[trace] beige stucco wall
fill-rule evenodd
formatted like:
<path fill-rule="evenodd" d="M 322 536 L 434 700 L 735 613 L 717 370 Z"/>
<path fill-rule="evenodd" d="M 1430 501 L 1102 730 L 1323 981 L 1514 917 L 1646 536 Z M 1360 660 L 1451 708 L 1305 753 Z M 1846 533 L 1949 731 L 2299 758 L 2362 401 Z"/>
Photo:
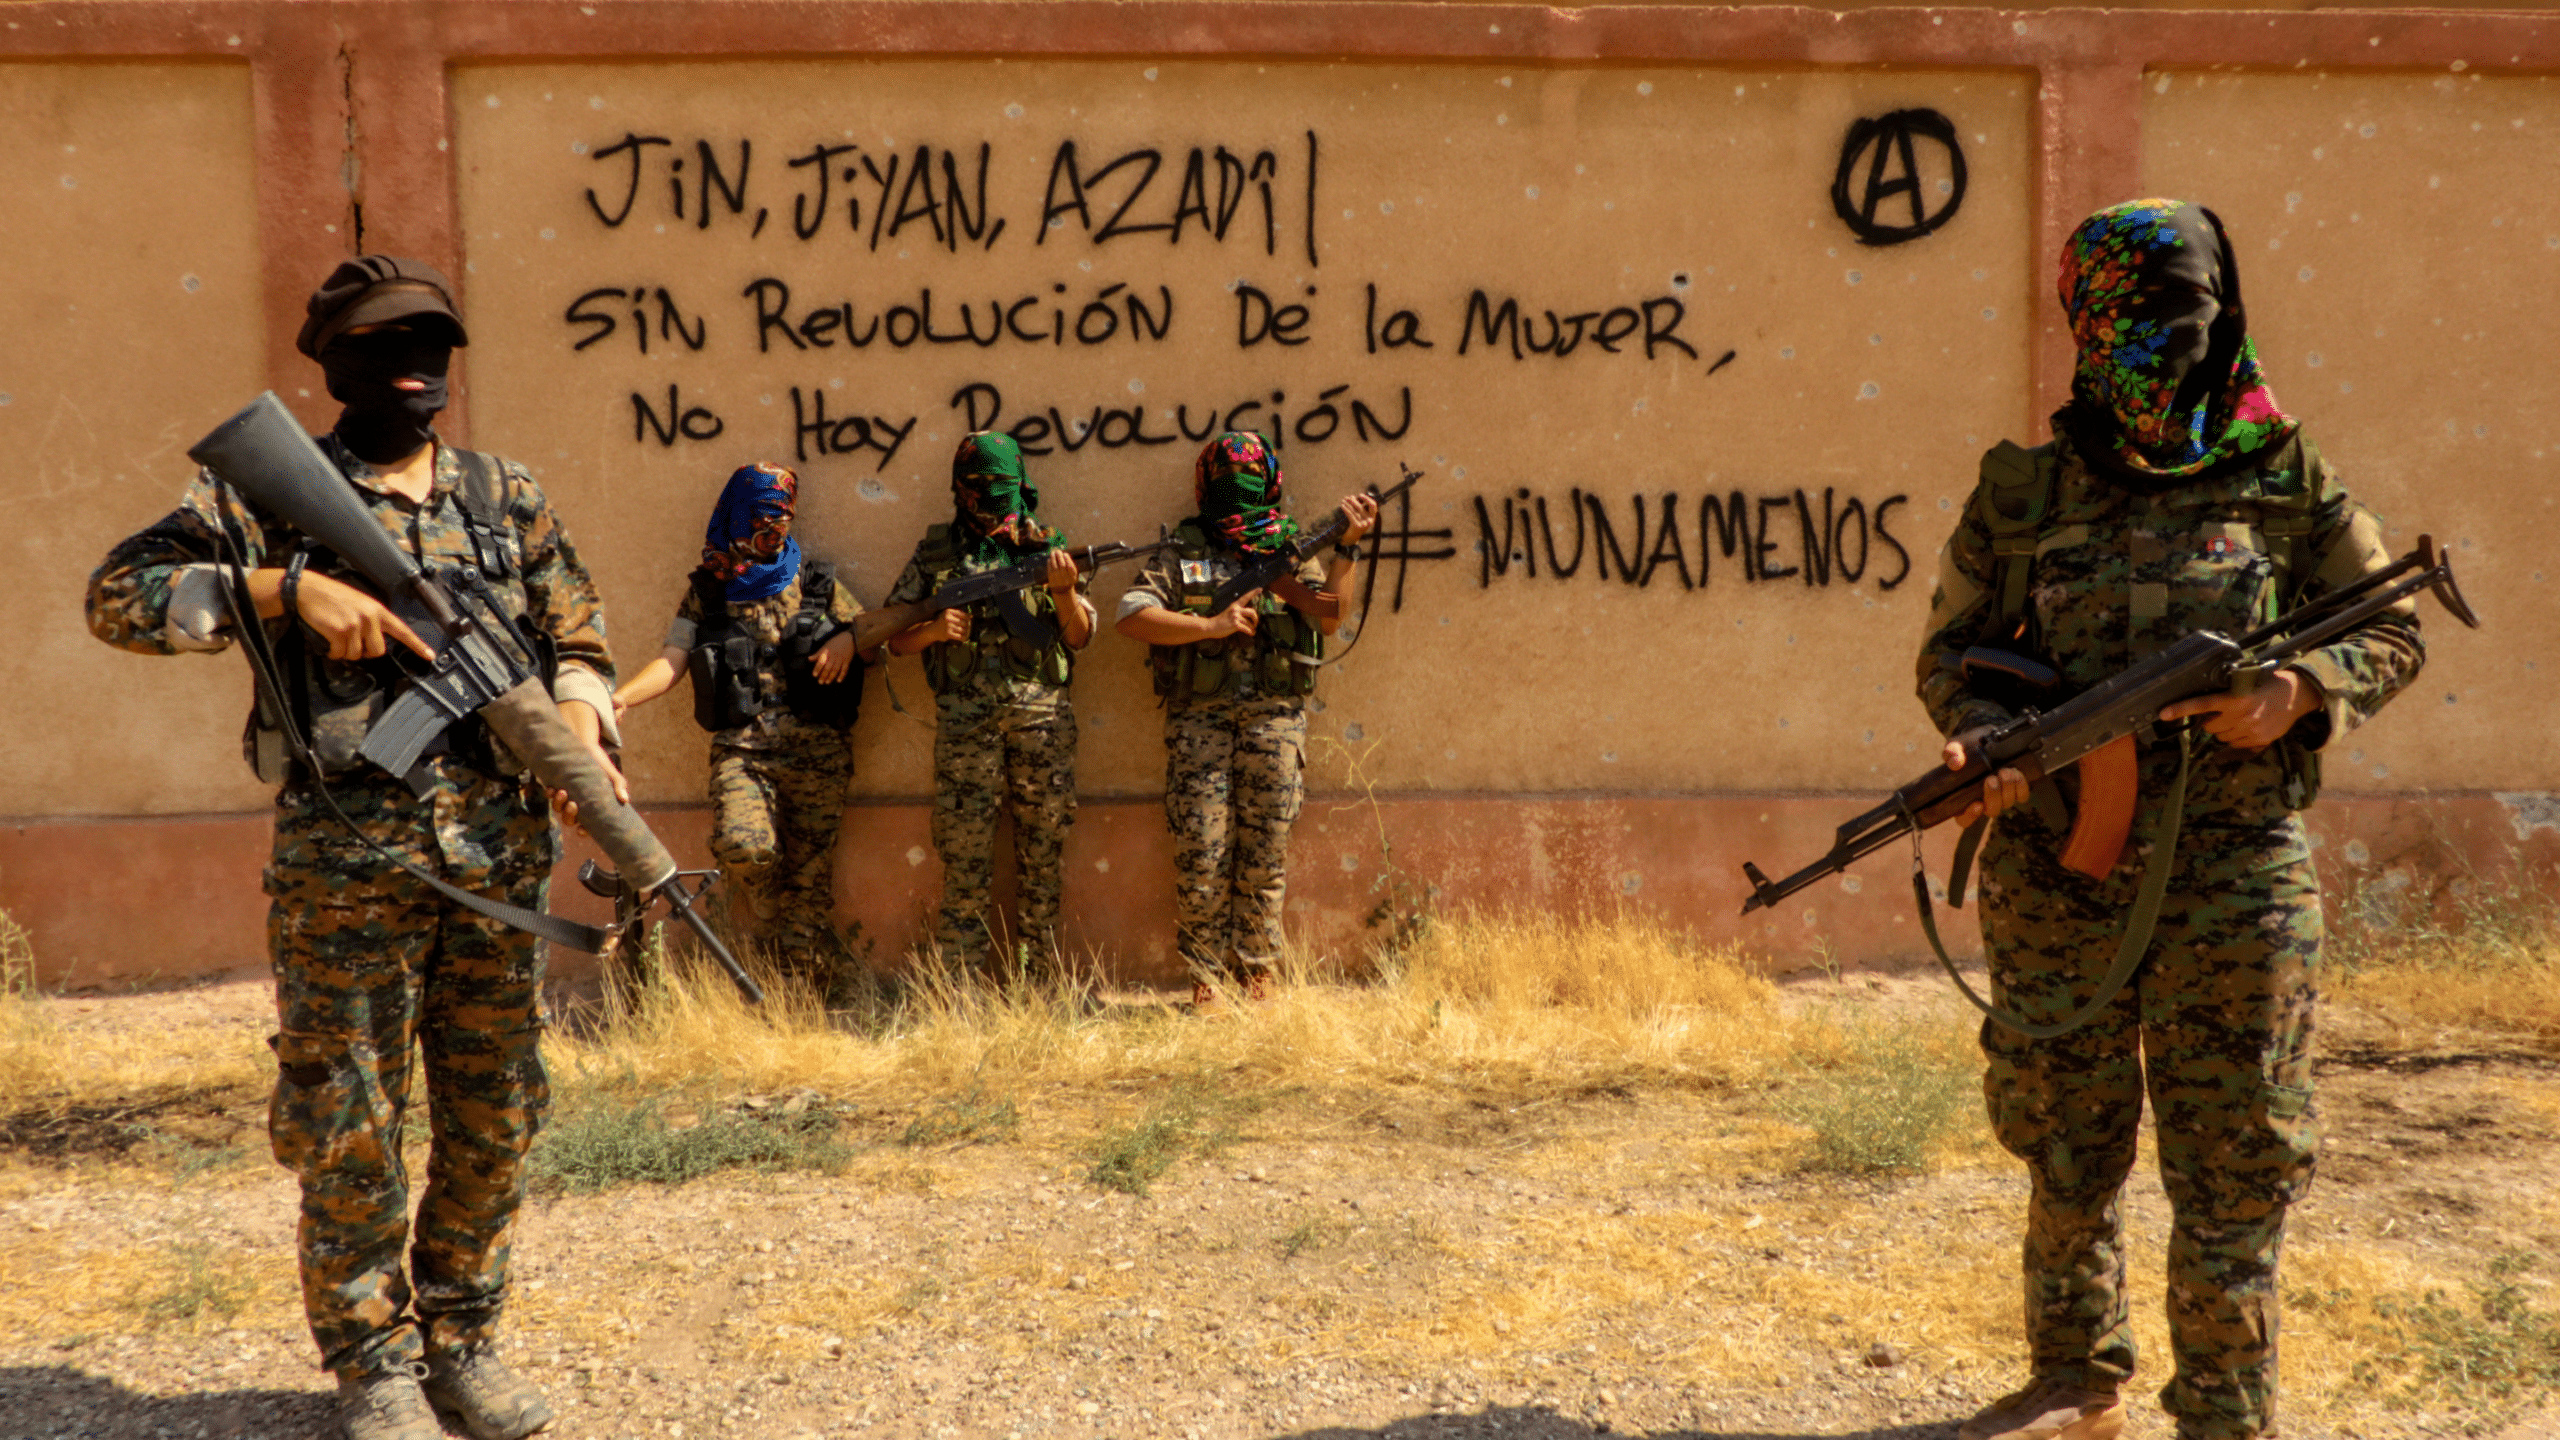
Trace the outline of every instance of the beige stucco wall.
<path fill-rule="evenodd" d="M 1368 773 L 1390 789 L 1622 791 L 1866 786 L 1913 768 L 1925 730 L 1905 679 L 1934 549 L 1985 445 L 2025 422 L 2028 84 L 2013 74 L 1772 73 L 1693 69 L 1130 62 L 914 62 L 466 68 L 455 76 L 476 438 L 537 465 L 603 582 L 625 664 L 649 654 L 698 551 L 701 519 L 729 468 L 755 457 L 794 461 L 793 397 L 914 428 L 895 452 L 803 458 L 805 543 L 877 601 L 926 525 L 947 518 L 955 391 L 975 381 L 1001 389 L 1005 416 L 1136 408 L 1153 435 L 1281 392 L 1285 465 L 1302 510 L 1417 468 L 1414 548 L 1456 551 L 1406 572 L 1404 601 L 1326 681 L 1319 737 L 1375 749 Z M 1861 248 L 1828 197 L 1844 134 L 1861 116 L 1929 106 L 1956 121 L 1970 184 L 1939 232 L 1896 247 Z M 1141 146 L 1167 157 L 1128 223 L 1170 221 L 1192 147 L 1275 158 L 1270 240 L 1254 190 L 1222 244 L 1199 229 L 1096 239 L 1072 216 L 1035 243 L 1057 151 L 1071 140 L 1087 174 Z M 1675 494 L 1689 589 L 1667 558 L 1642 589 L 1602 577 L 1587 555 L 1573 579 L 1483 574 L 1476 499 L 1497 528 L 1522 489 L 1546 499 L 1570 560 L 1572 490 L 1597 494 L 1629 546 L 1636 502 Z M 860 180 L 861 233 L 847 229 L 839 182 L 822 232 L 799 239 L 792 209 L 812 172 L 784 164 L 820 143 L 859 147 L 840 166 L 956 151 L 973 206 L 979 146 L 989 146 L 987 204 L 1005 228 L 942 245 L 922 221 L 873 242 L 879 184 Z M 1189 511 L 1192 441 L 1035 457 L 1046 512 L 1079 539 L 1144 538 Z M 768 277 L 789 286 L 791 317 L 850 298 L 859 327 L 930 288 L 942 331 L 1027 296 L 1020 326 L 1067 342 L 802 348 L 758 327 L 745 288 Z M 1162 766 L 1137 646 L 1106 634 L 1080 673 L 1081 783 L 1096 794 L 1152 790 Z M 1701 554 L 1700 498 L 1742 492 L 1777 569 L 1804 568 L 1797 489 L 1815 513 L 1894 505 L 1856 580 L 1748 579 L 1739 556 Z M 1686 344 L 1518 358 L 1460 334 L 1474 291 L 1541 317 L 1657 302 L 1653 317 Z M 876 681 L 857 765 L 861 792 L 913 796 L 929 786 L 929 731 L 890 715 Z M 639 717 L 636 771 L 650 796 L 698 794 L 702 745 L 678 701 Z M 1076 344 L 1082 306 L 1115 285 L 1174 315 L 1163 341 Z M 1238 282 L 1307 309 L 1300 345 L 1240 344 Z M 669 385 L 723 426 L 711 441 L 636 439 L 635 391 L 664 413 Z M 1397 441 L 1303 418 L 1336 387 L 1397 428 L 1411 388 L 1411 428 Z M 709 142 L 730 185 L 749 145 L 744 207 L 701 213 L 700 142 Z M 566 318 L 581 295 L 646 289 L 651 347 L 644 355 L 621 297 L 589 300 L 615 327 Z M 1379 324 L 1410 308 L 1435 348 L 1369 349 L 1369 286 Z M 1943 151 L 1918 147 L 1931 211 L 1954 194 Z M 660 288 L 704 337 L 696 351 L 661 323 Z M 1096 187 L 1097 230 L 1144 161 Z M 655 136 L 628 212 L 631 135 Z M 911 707 L 925 700 L 913 661 L 889 671 Z M 1309 131 L 1318 149 L 1312 239 L 1306 199 Z"/>
<path fill-rule="evenodd" d="M 112 542 L 169 509 L 190 470 L 184 448 L 265 384 L 248 66 L 239 64 L 0 64 L 0 250 L 10 264 L 0 302 L 0 465 L 5 465 L 9 522 L 0 526 L 0 564 L 14 581 L 0 597 L 0 734 L 0 813 L 15 815 L 164 814 L 256 808 L 266 797 L 238 760 L 247 679 L 235 660 L 175 666 L 106 650 L 86 634 L 78 608 L 87 575 Z"/>
<path fill-rule="evenodd" d="M 2352 789 L 2471 788 L 2524 791 L 2560 787 L 2560 734 L 2552 723 L 2560 674 L 2560 619 L 2548 535 L 2560 516 L 2560 347 L 2548 321 L 2560 267 L 2560 84 L 2544 77 L 2162 74 L 2152 77 L 2145 119 L 2146 179 L 2154 188 L 2212 204 L 2231 226 L 2242 261 L 2252 328 L 2285 408 L 2303 417 L 2357 494 L 2387 518 L 2397 548 L 2427 530 L 2452 550 L 2462 585 L 2488 627 L 2472 636 L 2429 608 L 2430 656 L 2424 679 L 2371 729 L 2334 748 L 2329 783 Z"/>

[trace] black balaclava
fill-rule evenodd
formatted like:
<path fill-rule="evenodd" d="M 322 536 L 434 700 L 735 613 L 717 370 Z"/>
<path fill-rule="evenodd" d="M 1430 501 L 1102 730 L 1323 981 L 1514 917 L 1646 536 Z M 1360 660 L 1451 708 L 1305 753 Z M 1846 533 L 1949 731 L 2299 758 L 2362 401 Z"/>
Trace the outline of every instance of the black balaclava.
<path fill-rule="evenodd" d="M 395 464 L 433 439 L 432 420 L 446 405 L 451 350 L 469 343 L 444 274 L 418 260 L 367 254 L 338 264 L 311 297 L 295 347 L 323 367 L 328 393 L 346 406 L 334 430 L 351 452 L 373 465 Z M 417 381 L 416 388 L 402 389 L 398 381 Z"/>
<path fill-rule="evenodd" d="M 357 334 L 341 334 L 319 356 L 329 394 L 345 405 L 334 431 L 353 454 L 375 466 L 397 462 L 416 452 L 433 437 L 433 418 L 446 406 L 452 343 L 443 327 L 394 322 Z M 396 382 L 405 379 L 421 382 L 421 388 L 402 389 Z"/>

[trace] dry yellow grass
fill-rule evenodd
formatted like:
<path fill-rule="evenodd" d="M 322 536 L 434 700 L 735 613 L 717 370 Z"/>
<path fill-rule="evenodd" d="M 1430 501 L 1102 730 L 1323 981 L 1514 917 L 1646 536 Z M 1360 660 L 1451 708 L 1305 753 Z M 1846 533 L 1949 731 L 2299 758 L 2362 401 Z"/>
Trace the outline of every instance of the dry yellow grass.
<path fill-rule="evenodd" d="M 748 1091 L 795 1088 L 909 1098 L 983 1085 L 1000 1091 L 1033 1086 L 1097 1090 L 1213 1071 L 1259 1086 L 1421 1084 L 1557 1088 L 1624 1082 L 1714 1086 L 1758 1079 L 1810 1035 L 1821 1059 L 1840 1043 L 1829 1026 L 1802 1026 L 1782 1015 L 1775 990 L 1728 951 L 1705 949 L 1649 922 L 1460 917 L 1437 923 L 1380 983 L 1357 986 L 1292 983 L 1279 1004 L 1233 1005 L 1215 1023 L 1198 1023 L 1165 1007 L 1106 999 L 1080 987 L 1002 989 L 930 975 L 913 986 L 877 1036 L 846 1035 L 803 999 L 751 1013 L 718 978 L 680 972 L 621 1023 L 586 1038 L 555 1037 L 550 1057 L 565 1073 L 612 1086 L 656 1088 L 694 1081 L 707 1072 Z"/>

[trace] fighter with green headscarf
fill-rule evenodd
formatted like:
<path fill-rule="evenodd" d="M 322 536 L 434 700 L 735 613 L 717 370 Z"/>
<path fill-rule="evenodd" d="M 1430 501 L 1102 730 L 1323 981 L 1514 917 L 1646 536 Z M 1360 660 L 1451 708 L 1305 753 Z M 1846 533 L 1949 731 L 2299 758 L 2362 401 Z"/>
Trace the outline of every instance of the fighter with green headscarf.
<path fill-rule="evenodd" d="M 1038 519 L 1039 492 L 1027 476 L 1018 443 L 1006 433 L 980 432 L 963 437 L 952 461 L 952 520 L 930 527 L 885 600 L 887 606 L 920 602 L 951 581 L 1048 555 L 1045 583 L 1025 592 L 1026 609 L 1048 636 L 1017 634 L 994 601 L 943 612 L 892 637 L 888 649 L 899 655 L 919 654 L 938 707 L 932 837 L 945 871 L 933 938 L 947 958 L 981 966 L 998 950 L 1019 960 L 1053 957 L 1061 901 L 1063 849 L 1075 815 L 1074 753 L 1078 731 L 1068 692 L 1074 658 L 1091 640 L 1095 614 L 1059 534 Z M 1005 928 L 991 903 L 996 813 L 1009 796 L 1013 811 L 1018 900 L 1015 924 Z"/>
<path fill-rule="evenodd" d="M 1358 542 L 1376 522 L 1376 501 L 1363 493 L 1343 498 L 1343 537 L 1324 566 L 1309 561 L 1291 578 L 1212 613 L 1210 599 L 1225 581 L 1296 539 L 1301 527 L 1285 512 L 1282 467 L 1262 436 L 1233 430 L 1212 438 L 1194 465 L 1195 514 L 1176 529 L 1176 551 L 1152 558 L 1120 602 L 1117 631 L 1150 644 L 1157 691 L 1167 706 L 1166 814 L 1175 842 L 1178 953 L 1195 977 L 1194 1003 L 1214 1004 L 1218 980 L 1237 980 L 1257 999 L 1267 992 L 1280 949 L 1288 832 L 1301 805 L 1307 709 L 1324 640 L 1338 628 Z"/>

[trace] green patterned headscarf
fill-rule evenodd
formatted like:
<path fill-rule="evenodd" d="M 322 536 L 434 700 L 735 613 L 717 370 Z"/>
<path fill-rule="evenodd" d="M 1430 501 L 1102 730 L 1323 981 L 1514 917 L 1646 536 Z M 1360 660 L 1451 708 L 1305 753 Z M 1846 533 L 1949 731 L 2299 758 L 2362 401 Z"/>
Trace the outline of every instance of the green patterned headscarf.
<path fill-rule="evenodd" d="M 1242 552 L 1271 553 L 1298 537 L 1301 526 L 1279 508 L 1283 498 L 1283 478 L 1278 460 L 1259 433 L 1229 430 L 1213 438 L 1202 450 L 1195 465 L 1195 502 L 1199 510 L 1193 522 L 1231 548 Z"/>
<path fill-rule="evenodd" d="M 965 560 L 1006 564 L 1056 547 L 1057 533 L 1041 525 L 1036 514 L 1039 501 L 1038 491 L 1026 476 L 1018 443 L 1009 435 L 998 432 L 975 432 L 964 437 L 954 455 L 952 479 L 955 514 L 952 532 L 955 547 Z"/>
<path fill-rule="evenodd" d="M 2083 220 L 2063 247 L 2058 288 L 2077 348 L 2072 401 L 2055 419 L 2085 453 L 2138 480 L 2173 480 L 2203 474 L 2289 438 L 2297 423 L 2278 408 L 2248 336 L 2233 253 L 2218 216 L 2190 202 L 2147 198 L 2110 207 Z"/>

